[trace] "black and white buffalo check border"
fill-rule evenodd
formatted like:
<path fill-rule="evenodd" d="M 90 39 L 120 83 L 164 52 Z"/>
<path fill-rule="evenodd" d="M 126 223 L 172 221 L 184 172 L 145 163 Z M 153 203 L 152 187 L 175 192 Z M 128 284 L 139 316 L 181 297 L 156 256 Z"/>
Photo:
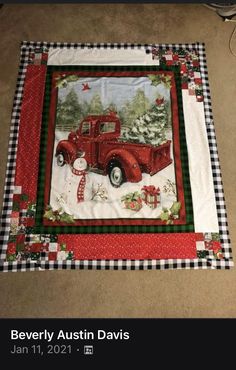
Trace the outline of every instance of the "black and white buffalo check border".
<path fill-rule="evenodd" d="M 229 236 L 226 211 L 216 139 L 212 113 L 208 76 L 204 43 L 182 44 L 143 44 L 121 43 L 109 44 L 111 43 L 77 43 L 33 42 L 23 41 L 21 47 L 21 54 L 18 78 L 13 107 L 10 134 L 6 175 L 2 213 L 0 237 L 0 271 L 24 271 L 70 269 L 94 269 L 135 270 L 158 269 L 162 270 L 169 269 L 228 269 L 233 266 L 232 253 Z M 92 260 L 60 261 L 5 262 L 7 244 L 10 227 L 10 222 L 14 185 L 16 152 L 17 148 L 18 134 L 21 106 L 26 68 L 28 64 L 29 56 L 30 51 L 38 47 L 53 48 L 72 48 L 105 49 L 109 48 L 114 49 L 143 49 L 146 53 L 150 53 L 153 47 L 165 50 L 172 49 L 176 50 L 183 49 L 190 50 L 194 49 L 198 50 L 203 88 L 205 116 L 206 127 L 209 145 L 217 209 L 221 241 L 223 249 L 224 259 L 212 259 L 208 258 L 188 259 L 148 260 Z"/>

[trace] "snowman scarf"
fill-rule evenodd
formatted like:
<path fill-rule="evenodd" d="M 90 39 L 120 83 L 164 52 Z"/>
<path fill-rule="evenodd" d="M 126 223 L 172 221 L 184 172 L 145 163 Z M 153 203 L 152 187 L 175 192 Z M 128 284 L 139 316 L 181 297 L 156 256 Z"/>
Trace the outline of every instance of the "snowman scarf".
<path fill-rule="evenodd" d="M 73 168 L 72 169 L 72 173 L 78 176 L 82 176 L 78 186 L 77 193 L 77 201 L 78 203 L 84 201 L 84 193 L 86 181 L 86 176 L 84 176 L 88 173 L 84 170 L 77 170 Z"/>

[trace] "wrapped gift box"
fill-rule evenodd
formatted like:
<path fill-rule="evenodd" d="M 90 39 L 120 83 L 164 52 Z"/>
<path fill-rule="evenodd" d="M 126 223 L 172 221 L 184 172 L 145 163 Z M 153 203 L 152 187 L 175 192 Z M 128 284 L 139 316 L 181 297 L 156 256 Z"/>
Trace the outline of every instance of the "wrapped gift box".
<path fill-rule="evenodd" d="M 142 198 L 146 205 L 147 204 L 150 208 L 155 209 L 160 203 L 160 190 L 159 186 L 157 189 L 155 186 L 151 185 L 149 186 L 144 186 L 142 189 Z"/>

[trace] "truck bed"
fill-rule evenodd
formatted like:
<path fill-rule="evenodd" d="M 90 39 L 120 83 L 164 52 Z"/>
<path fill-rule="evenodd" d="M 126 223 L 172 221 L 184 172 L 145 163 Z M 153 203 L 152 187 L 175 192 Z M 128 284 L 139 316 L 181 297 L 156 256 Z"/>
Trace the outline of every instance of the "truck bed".
<path fill-rule="evenodd" d="M 172 162 L 170 155 L 170 147 L 171 141 L 169 140 L 165 143 L 159 146 L 155 147 L 149 144 L 130 143 L 115 140 L 111 141 L 105 141 L 99 144 L 98 157 L 98 163 L 104 163 L 107 155 L 111 150 L 116 149 L 122 149 L 126 150 L 134 156 L 143 172 L 149 173 L 152 175 L 164 168 Z"/>

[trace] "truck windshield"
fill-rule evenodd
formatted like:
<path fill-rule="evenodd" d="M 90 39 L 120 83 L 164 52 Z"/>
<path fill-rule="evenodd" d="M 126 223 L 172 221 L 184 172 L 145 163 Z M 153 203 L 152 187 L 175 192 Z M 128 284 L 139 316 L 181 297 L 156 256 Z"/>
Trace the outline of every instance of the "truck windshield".
<path fill-rule="evenodd" d="M 116 123 L 114 122 L 101 122 L 100 125 L 100 132 L 101 134 L 106 133 L 111 133 L 115 132 L 116 127 Z"/>

